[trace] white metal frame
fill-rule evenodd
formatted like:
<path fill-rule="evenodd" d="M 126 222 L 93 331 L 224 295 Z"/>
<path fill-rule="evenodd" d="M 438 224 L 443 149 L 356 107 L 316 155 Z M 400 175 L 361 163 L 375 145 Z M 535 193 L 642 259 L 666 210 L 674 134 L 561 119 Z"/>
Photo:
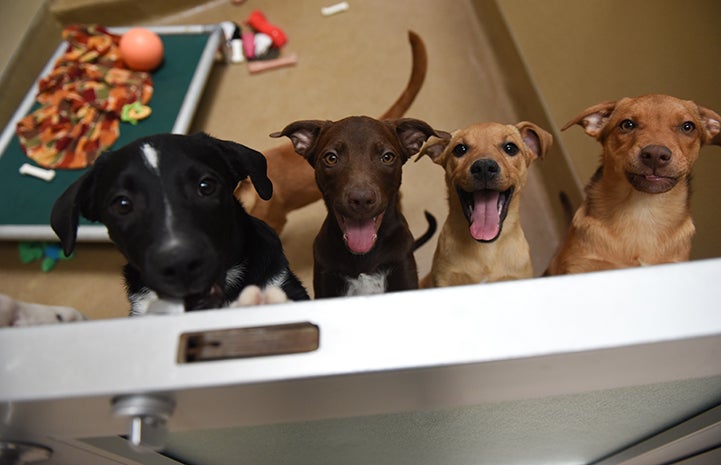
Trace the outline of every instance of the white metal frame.
<path fill-rule="evenodd" d="M 72 442 L 72 438 L 123 434 L 128 424 L 111 413 L 112 398 L 120 394 L 165 393 L 180 406 L 169 422 L 171 431 L 290 422 L 453 407 L 562 395 L 721 375 L 721 258 L 680 264 L 531 280 L 247 308 L 204 311 L 175 316 L 155 316 L 0 330 L 0 415 L 8 419 L 0 429 L 0 437 L 18 435 L 29 440 Z M 185 364 L 177 363 L 178 340 L 184 332 L 252 327 L 310 321 L 320 328 L 320 348 L 310 353 Z M 598 464 L 637 464 L 623 454 Z M 625 454 L 647 453 L 647 446 Z"/>

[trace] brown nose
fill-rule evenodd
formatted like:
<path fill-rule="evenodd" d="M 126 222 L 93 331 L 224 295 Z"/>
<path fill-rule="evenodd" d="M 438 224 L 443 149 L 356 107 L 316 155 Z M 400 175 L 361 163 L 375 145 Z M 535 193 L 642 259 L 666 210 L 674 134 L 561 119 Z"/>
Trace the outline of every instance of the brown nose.
<path fill-rule="evenodd" d="M 347 194 L 347 198 L 348 206 L 353 210 L 359 213 L 365 212 L 374 208 L 377 201 L 377 197 L 376 193 L 373 189 L 363 188 L 351 188 Z"/>
<path fill-rule="evenodd" d="M 660 168 L 668 165 L 672 156 L 671 150 L 666 147 L 661 145 L 648 145 L 641 150 L 640 158 L 643 164 L 651 168 Z"/>

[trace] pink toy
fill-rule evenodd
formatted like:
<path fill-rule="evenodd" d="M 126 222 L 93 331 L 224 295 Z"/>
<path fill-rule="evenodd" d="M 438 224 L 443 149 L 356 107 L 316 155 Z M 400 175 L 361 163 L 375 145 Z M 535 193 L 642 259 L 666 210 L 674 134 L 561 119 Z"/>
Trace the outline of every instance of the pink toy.
<path fill-rule="evenodd" d="M 269 60 L 265 60 L 253 61 L 248 63 L 248 68 L 250 73 L 253 74 L 277 68 L 287 66 L 291 66 L 297 64 L 297 58 L 296 54 L 291 54 L 291 55 L 274 59 Z"/>
<path fill-rule="evenodd" d="M 283 46 L 287 42 L 287 38 L 284 32 L 280 28 L 269 23 L 263 13 L 259 10 L 255 10 L 251 14 L 246 23 L 258 32 L 266 33 L 273 41 L 273 45 L 279 48 Z"/>
<path fill-rule="evenodd" d="M 251 31 L 244 29 L 242 33 L 243 52 L 245 56 L 248 60 L 252 60 L 255 56 L 254 33 Z"/>

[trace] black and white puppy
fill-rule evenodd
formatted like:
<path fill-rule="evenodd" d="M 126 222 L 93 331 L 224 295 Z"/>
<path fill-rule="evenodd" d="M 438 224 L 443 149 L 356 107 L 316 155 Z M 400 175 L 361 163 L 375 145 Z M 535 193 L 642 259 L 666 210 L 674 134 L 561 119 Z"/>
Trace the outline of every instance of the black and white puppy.
<path fill-rule="evenodd" d="M 272 196 L 272 185 L 266 174 L 266 160 L 261 153 L 235 142 L 220 140 L 203 133 L 192 135 L 160 134 L 139 139 L 117 150 L 104 153 L 87 172 L 71 185 L 55 202 L 51 215 L 51 226 L 56 233 L 66 254 L 72 252 L 76 241 L 79 216 L 103 223 L 107 228 L 111 239 L 128 261 L 124 271 L 132 316 L 155 312 L 150 308 L 158 299 L 182 301 L 186 310 L 217 308 L 232 304 L 246 286 L 280 287 L 291 301 L 309 299 L 305 289 L 290 269 L 277 234 L 262 221 L 247 214 L 233 194 L 236 184 L 249 176 L 260 197 L 267 200 Z"/>

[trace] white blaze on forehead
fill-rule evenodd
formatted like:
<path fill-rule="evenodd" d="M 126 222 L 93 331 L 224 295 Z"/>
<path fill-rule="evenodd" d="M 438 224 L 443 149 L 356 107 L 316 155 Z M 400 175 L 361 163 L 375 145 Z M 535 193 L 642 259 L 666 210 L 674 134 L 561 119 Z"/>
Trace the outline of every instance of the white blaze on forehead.
<path fill-rule="evenodd" d="M 166 241 L 167 244 L 173 244 L 177 239 L 174 224 L 174 217 L 171 204 L 164 190 L 162 190 L 163 202 L 165 207 L 164 212 L 165 226 L 167 234 Z M 159 153 L 150 143 L 146 143 L 141 146 L 143 162 L 149 169 L 159 177 L 160 177 L 159 166 Z M 162 184 L 162 177 L 161 179 L 161 186 Z"/>
<path fill-rule="evenodd" d="M 159 155 L 153 146 L 148 143 L 141 145 L 141 150 L 143 155 L 143 159 L 146 165 L 150 169 L 157 174 L 159 173 Z"/>

